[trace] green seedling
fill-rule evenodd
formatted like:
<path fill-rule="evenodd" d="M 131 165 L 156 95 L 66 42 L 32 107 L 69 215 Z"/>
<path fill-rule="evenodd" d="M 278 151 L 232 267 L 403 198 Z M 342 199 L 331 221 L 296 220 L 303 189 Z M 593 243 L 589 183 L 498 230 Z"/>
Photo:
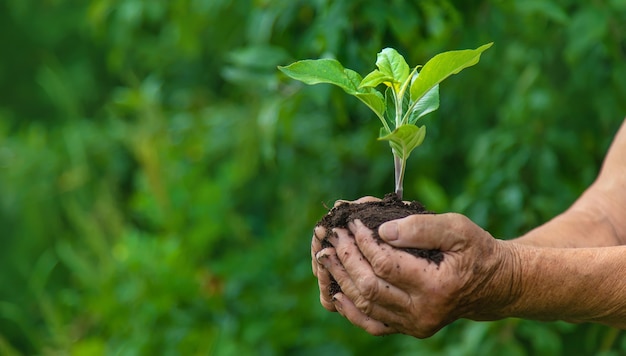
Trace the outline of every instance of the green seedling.
<path fill-rule="evenodd" d="M 418 65 L 411 70 L 403 56 L 394 49 L 385 47 L 377 56 L 376 69 L 364 77 L 352 70 L 346 68 L 338 61 L 334 59 L 301 60 L 287 66 L 277 67 L 289 77 L 310 84 L 328 83 L 340 87 L 347 93 L 356 97 L 369 107 L 381 121 L 382 125 L 378 139 L 388 141 L 394 157 L 395 177 L 395 193 L 402 199 L 404 174 L 407 160 L 411 152 L 423 143 L 427 127 L 415 125 L 419 119 L 439 108 L 439 83 L 466 68 L 478 63 L 481 54 L 494 43 L 489 43 L 473 50 L 463 50 L 443 52 L 435 56 L 422 66 Z M 383 91 L 378 90 L 379 85 L 383 87 Z"/>

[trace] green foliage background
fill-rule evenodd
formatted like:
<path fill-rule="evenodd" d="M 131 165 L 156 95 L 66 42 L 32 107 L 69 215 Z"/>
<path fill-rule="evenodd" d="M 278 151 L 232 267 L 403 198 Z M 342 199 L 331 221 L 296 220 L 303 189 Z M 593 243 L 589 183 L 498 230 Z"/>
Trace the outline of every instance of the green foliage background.
<path fill-rule="evenodd" d="M 360 102 L 329 86 L 306 87 L 281 75 L 275 67 L 303 58 L 333 57 L 361 73 L 372 71 L 376 53 L 383 47 L 396 47 L 411 64 L 423 63 L 436 53 L 496 42 L 476 66 L 446 81 L 441 88 L 441 110 L 425 119 L 429 130 L 425 143 L 409 158 L 404 197 L 421 200 L 432 210 L 462 212 L 502 239 L 517 236 L 565 209 L 595 177 L 604 154 L 626 111 L 626 2 L 619 0 L 575 1 L 501 0 L 343 1 L 317 0 L 95 0 L 83 2 L 64 0 L 6 0 L 0 3 L 0 304 L 0 354 L 147 355 L 209 354 L 213 355 L 350 354 L 506 355 L 621 354 L 626 351 L 626 335 L 605 326 L 534 322 L 512 319 L 489 323 L 457 321 L 430 339 L 418 340 L 403 335 L 374 338 L 320 307 L 316 283 L 310 271 L 309 243 L 313 226 L 335 199 L 379 195 L 393 190 L 393 165 L 388 146 L 375 140 L 379 123 Z"/>

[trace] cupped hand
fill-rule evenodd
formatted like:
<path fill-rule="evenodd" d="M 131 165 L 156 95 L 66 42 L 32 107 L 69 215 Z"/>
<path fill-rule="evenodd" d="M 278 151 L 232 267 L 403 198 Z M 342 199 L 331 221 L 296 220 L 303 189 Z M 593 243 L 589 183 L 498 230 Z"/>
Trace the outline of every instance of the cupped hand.
<path fill-rule="evenodd" d="M 325 271 L 329 272 L 340 285 L 342 293 L 324 297 L 322 303 L 328 310 L 337 310 L 354 324 L 374 335 L 402 333 L 421 338 L 430 336 L 446 325 L 459 318 L 468 318 L 478 320 L 491 320 L 495 318 L 497 308 L 511 302 L 515 298 L 517 283 L 513 275 L 514 259 L 512 251 L 505 241 L 497 240 L 463 215 L 450 213 L 437 215 L 413 215 L 383 224 L 379 229 L 379 235 L 386 243 L 374 240 L 371 230 L 357 220 L 349 225 L 349 230 L 335 229 L 330 239 L 333 248 L 328 248 L 317 253 L 318 278 L 324 276 L 321 280 L 331 280 Z M 444 260 L 437 264 L 392 247 L 438 250 L 444 254 Z M 323 291 L 327 284 L 320 282 L 320 287 Z"/>
<path fill-rule="evenodd" d="M 316 256 L 335 253 L 333 247 L 322 248 L 322 240 L 326 237 L 327 233 L 326 229 L 320 226 L 315 226 L 311 244 L 311 249 L 312 269 L 314 276 L 318 279 L 318 283 L 320 292 L 320 302 L 324 308 L 335 313 L 336 309 L 332 301 L 332 295 L 329 294 L 330 287 L 332 280 L 330 274 L 318 261 Z M 334 203 L 334 207 L 343 204 L 356 204 L 374 201 L 378 201 L 381 199 L 370 196 L 366 196 L 354 201 L 342 200 L 338 200 Z"/>

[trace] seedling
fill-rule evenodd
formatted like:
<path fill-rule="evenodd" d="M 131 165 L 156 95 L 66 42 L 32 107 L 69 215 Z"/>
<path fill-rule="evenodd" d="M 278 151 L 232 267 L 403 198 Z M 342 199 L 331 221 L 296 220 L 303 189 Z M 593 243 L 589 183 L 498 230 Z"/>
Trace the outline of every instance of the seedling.
<path fill-rule="evenodd" d="M 380 120 L 382 125 L 378 139 L 388 141 L 393 152 L 395 173 L 395 192 L 401 200 L 403 193 L 403 181 L 407 159 L 412 151 L 425 140 L 426 126 L 417 126 L 416 121 L 439 108 L 439 84 L 445 79 L 478 62 L 483 51 L 491 47 L 493 43 L 489 43 L 473 50 L 463 50 L 443 52 L 433 57 L 423 66 L 418 65 L 411 70 L 403 56 L 392 48 L 384 48 L 377 56 L 376 69 L 363 77 L 356 72 L 346 68 L 338 61 L 334 59 L 301 60 L 287 66 L 278 66 L 280 70 L 291 78 L 310 84 L 328 83 L 340 87 L 347 93 L 356 97 L 368 106 Z M 384 92 L 376 89 L 382 84 L 384 85 Z"/>

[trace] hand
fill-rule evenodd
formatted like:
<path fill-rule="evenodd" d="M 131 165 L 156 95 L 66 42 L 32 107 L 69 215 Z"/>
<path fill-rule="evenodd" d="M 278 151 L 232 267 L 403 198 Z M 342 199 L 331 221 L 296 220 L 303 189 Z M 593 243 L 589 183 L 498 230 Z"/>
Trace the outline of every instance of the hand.
<path fill-rule="evenodd" d="M 325 238 L 327 233 L 325 228 L 318 226 L 314 230 L 311 245 L 311 249 L 312 269 L 314 276 L 318 279 L 318 283 L 320 292 L 320 302 L 325 309 L 332 312 L 337 311 L 332 301 L 332 297 L 329 293 L 330 286 L 332 281 L 330 273 L 319 263 L 316 257 L 323 249 L 321 241 Z M 381 199 L 371 196 L 366 196 L 354 201 L 338 200 L 334 203 L 334 207 L 335 207 L 341 204 L 348 204 L 355 203 L 353 204 L 363 203 L 371 201 L 378 201 Z M 331 251 L 325 249 L 326 252 Z"/>
<path fill-rule="evenodd" d="M 429 215 L 411 215 L 411 216 L 383 224 L 379 229 L 379 234 L 389 245 L 375 241 L 370 230 L 357 220 L 349 225 L 349 230 L 335 229 L 330 241 L 334 247 L 325 249 L 317 254 L 317 258 L 341 286 L 342 292 L 330 297 L 323 298 L 323 304 L 330 310 L 337 310 L 354 324 L 374 335 L 402 333 L 421 338 L 430 336 L 447 324 L 461 317 L 479 320 L 493 320 L 497 307 L 507 305 L 517 294 L 517 278 L 511 278 L 513 259 L 506 242 L 497 240 L 463 215 L 453 214 Z M 438 265 L 425 259 L 415 257 L 390 246 L 402 248 L 436 249 L 443 252 L 445 259 Z M 326 275 L 319 268 L 318 275 Z M 320 282 L 320 289 L 326 285 Z"/>

